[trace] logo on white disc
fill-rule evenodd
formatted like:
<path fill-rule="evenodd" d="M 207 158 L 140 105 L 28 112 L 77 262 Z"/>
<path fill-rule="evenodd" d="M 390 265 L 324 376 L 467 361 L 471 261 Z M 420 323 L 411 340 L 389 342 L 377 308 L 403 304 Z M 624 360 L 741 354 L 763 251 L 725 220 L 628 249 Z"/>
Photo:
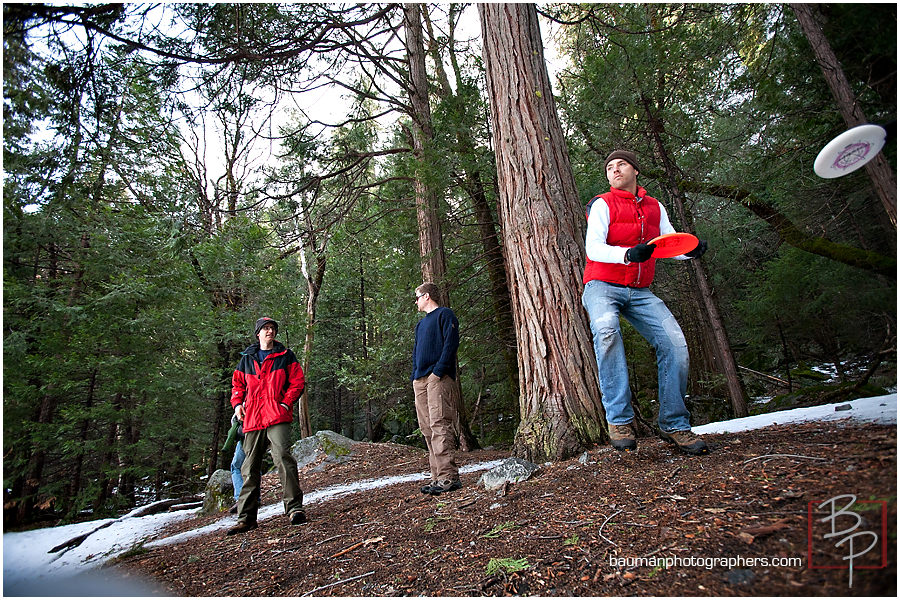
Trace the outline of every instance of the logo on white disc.
<path fill-rule="evenodd" d="M 870 144 L 864 142 L 850 144 L 845 147 L 843 151 L 839 154 L 833 163 L 833 168 L 845 170 L 864 160 L 868 154 L 870 149 Z"/>

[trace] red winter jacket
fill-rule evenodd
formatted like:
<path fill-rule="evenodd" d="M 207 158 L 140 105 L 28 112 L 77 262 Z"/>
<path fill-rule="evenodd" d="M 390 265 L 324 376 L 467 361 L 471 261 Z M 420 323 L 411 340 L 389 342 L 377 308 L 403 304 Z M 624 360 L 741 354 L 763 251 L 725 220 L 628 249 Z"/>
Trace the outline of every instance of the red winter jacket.
<path fill-rule="evenodd" d="M 599 199 L 605 201 L 609 209 L 610 219 L 606 243 L 612 246 L 631 247 L 640 243 L 645 243 L 660 235 L 660 205 L 656 199 L 647 195 L 645 189 L 639 186 L 637 198 L 628 191 L 613 188 L 607 193 L 599 195 L 590 201 L 587 206 L 589 219 L 591 205 Z M 584 284 L 594 280 L 632 287 L 647 287 L 653 282 L 656 259 L 652 258 L 642 263 L 619 264 L 593 261 L 588 258 L 586 262 L 583 279 Z"/>
<path fill-rule="evenodd" d="M 304 373 L 294 353 L 276 341 L 272 353 L 267 356 L 261 365 L 257 360 L 258 343 L 247 348 L 242 354 L 241 360 L 233 373 L 231 403 L 235 408 L 243 402 L 244 408 L 243 432 L 260 430 L 279 423 L 288 423 L 292 421 L 292 407 L 303 391 L 305 384 Z"/>

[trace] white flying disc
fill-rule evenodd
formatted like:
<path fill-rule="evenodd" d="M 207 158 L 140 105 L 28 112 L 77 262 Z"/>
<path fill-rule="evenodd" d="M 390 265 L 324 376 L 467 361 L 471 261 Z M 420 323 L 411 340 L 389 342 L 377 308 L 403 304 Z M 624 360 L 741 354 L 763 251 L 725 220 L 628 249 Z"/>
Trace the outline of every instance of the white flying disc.
<path fill-rule="evenodd" d="M 886 132 L 881 126 L 870 124 L 865 124 L 850 129 L 837 136 L 822 149 L 816 158 L 814 164 L 814 173 L 823 178 L 836 178 L 853 172 L 863 166 L 875 157 L 885 144 Z"/>

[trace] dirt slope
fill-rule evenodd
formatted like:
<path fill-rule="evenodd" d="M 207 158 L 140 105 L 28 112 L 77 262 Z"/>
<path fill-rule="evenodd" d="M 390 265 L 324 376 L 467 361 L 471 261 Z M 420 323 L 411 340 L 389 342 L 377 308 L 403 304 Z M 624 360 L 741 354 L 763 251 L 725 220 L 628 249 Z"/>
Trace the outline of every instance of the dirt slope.
<path fill-rule="evenodd" d="M 352 596 L 489 596 L 517 594 L 547 596 L 792 596 L 896 595 L 896 427 L 811 423 L 706 437 L 714 452 L 705 458 L 680 455 L 659 439 L 640 439 L 638 452 L 624 456 L 605 447 L 594 448 L 584 458 L 546 465 L 534 479 L 511 486 L 503 497 L 475 486 L 479 474 L 463 475 L 464 489 L 441 497 L 423 496 L 415 484 L 403 484 L 309 505 L 307 525 L 291 527 L 284 516 L 262 521 L 258 530 L 229 538 L 222 531 L 121 559 L 117 568 L 154 580 L 172 596 Z M 391 444 L 359 444 L 351 462 L 317 473 L 309 466 L 300 476 L 305 490 L 367 478 L 428 470 L 423 451 Z M 855 494 L 860 501 L 835 522 L 835 531 L 855 527 L 854 544 L 858 553 L 877 535 L 875 548 L 855 559 L 852 589 L 845 559 L 850 542 L 835 546 L 842 536 L 826 539 L 830 525 L 825 508 L 809 517 L 809 508 L 842 494 Z M 460 456 L 463 465 L 506 456 L 502 451 L 481 451 Z M 265 476 L 265 502 L 278 501 L 278 478 Z M 228 514 L 179 523 L 178 529 L 195 528 Z M 763 560 L 800 559 L 800 566 L 764 565 Z"/>

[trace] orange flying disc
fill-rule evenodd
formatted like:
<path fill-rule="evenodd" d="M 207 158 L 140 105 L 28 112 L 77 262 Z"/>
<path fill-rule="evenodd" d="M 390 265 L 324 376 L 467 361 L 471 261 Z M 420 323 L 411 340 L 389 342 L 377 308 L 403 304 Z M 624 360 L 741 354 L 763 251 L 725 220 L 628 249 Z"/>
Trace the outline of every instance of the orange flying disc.
<path fill-rule="evenodd" d="M 668 258 L 678 256 L 694 250 L 698 246 L 699 242 L 698 238 L 690 233 L 677 232 L 659 236 L 646 243 L 649 244 L 656 244 L 656 247 L 653 251 L 652 258 Z"/>

